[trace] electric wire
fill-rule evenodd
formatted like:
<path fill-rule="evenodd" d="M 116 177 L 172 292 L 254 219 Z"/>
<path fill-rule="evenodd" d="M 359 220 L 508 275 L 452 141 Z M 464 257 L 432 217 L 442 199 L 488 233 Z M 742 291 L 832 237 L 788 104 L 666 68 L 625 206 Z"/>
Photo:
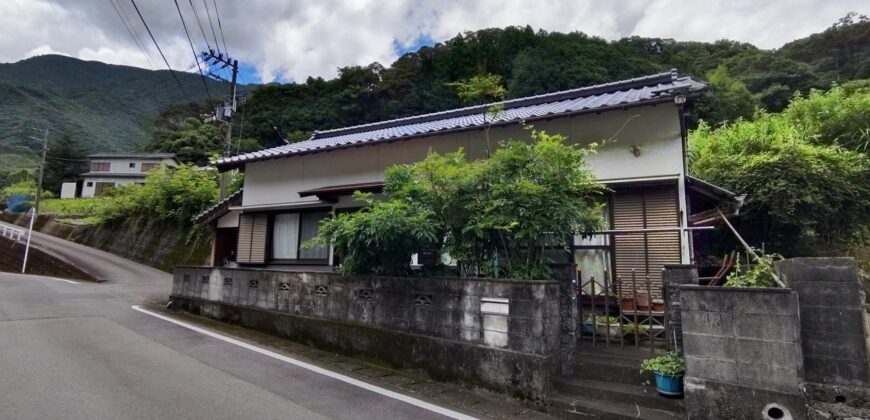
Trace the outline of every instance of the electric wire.
<path fill-rule="evenodd" d="M 217 38 L 213 25 L 211 17 L 211 15 L 207 2 L 207 0 L 203 0 L 202 2 L 205 7 L 209 23 L 214 39 L 217 50 L 220 52 L 220 46 L 217 40 Z"/>
<path fill-rule="evenodd" d="M 148 33 L 155 45 L 163 60 L 180 89 L 189 102 L 193 102 L 190 97 L 184 89 L 183 86 L 175 73 L 169 64 L 156 39 L 147 24 L 144 18 L 134 0 L 130 0 Z"/>
<path fill-rule="evenodd" d="M 146 59 L 152 68 L 156 67 L 153 62 L 150 56 L 146 51 L 143 44 L 141 42 L 138 37 L 133 31 L 131 25 L 126 17 L 126 14 L 122 15 L 121 11 L 118 7 L 121 5 L 116 6 L 115 0 L 108 0 L 111 5 L 127 30 L 134 42 L 137 47 Z"/>
<path fill-rule="evenodd" d="M 213 4 L 218 23 L 219 28 L 219 32 L 224 46 L 224 50 L 228 55 L 228 50 L 223 30 L 222 29 L 222 25 L 218 9 L 216 2 L 216 0 L 213 0 Z"/>
<path fill-rule="evenodd" d="M 201 67 L 199 63 L 198 57 L 188 30 L 178 3 L 178 0 L 174 0 L 175 5 L 177 9 L 179 16 L 189 43 L 194 59 L 201 77 L 202 82 L 210 103 L 213 102 L 207 83 L 206 78 Z"/>
<path fill-rule="evenodd" d="M 199 27 L 204 40 L 209 50 L 213 49 L 212 48 L 209 42 L 203 27 L 200 20 L 197 12 L 192 0 L 189 0 L 189 2 L 190 6 L 193 11 L 195 18 L 196 21 Z"/>

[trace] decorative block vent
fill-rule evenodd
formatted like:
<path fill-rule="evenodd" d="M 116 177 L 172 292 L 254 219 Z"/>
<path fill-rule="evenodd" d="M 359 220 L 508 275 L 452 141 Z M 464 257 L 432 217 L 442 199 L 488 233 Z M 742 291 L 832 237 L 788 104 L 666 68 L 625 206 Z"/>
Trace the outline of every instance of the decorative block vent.
<path fill-rule="evenodd" d="M 414 305 L 419 306 L 432 306 L 432 294 L 424 293 L 414 293 Z"/>
<path fill-rule="evenodd" d="M 279 287 L 279 291 L 290 291 L 290 287 L 289 283 L 280 283 Z"/>
<path fill-rule="evenodd" d="M 183 276 L 183 280 L 184 282 L 188 282 L 190 279 L 190 274 L 184 274 Z"/>
<path fill-rule="evenodd" d="M 356 296 L 358 300 L 367 301 L 374 301 L 375 299 L 375 294 L 373 289 L 367 288 L 363 288 L 365 289 L 358 289 L 356 292 Z"/>
<path fill-rule="evenodd" d="M 328 287 L 324 285 L 317 285 L 314 291 L 315 295 L 319 295 L 324 296 L 328 294 Z"/>
<path fill-rule="evenodd" d="M 253 289 L 257 289 L 259 286 L 259 281 L 257 280 L 250 280 L 249 283 L 249 288 Z"/>
<path fill-rule="evenodd" d="M 204 284 L 208 284 L 209 282 L 209 276 L 204 275 L 202 276 L 201 277 L 201 283 Z"/>
<path fill-rule="evenodd" d="M 233 282 L 232 278 L 231 278 L 228 277 L 224 279 L 224 285 L 227 286 L 231 286 Z"/>

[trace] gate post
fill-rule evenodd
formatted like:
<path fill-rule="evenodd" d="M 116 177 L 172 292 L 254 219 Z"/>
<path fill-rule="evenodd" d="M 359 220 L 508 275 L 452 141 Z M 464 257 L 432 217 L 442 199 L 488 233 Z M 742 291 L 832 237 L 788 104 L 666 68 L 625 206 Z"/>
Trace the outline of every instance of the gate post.
<path fill-rule="evenodd" d="M 680 298 L 680 290 L 678 286 L 690 284 L 695 285 L 699 284 L 698 277 L 697 266 L 693 264 L 664 265 L 662 276 L 664 290 L 663 295 L 666 307 L 666 341 L 674 346 L 672 350 L 683 355 L 683 337 Z"/>

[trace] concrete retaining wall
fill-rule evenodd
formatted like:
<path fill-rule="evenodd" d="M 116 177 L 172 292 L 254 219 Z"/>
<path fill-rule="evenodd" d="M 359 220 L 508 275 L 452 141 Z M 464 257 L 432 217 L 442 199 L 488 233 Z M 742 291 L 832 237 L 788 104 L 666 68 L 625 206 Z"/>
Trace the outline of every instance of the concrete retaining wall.
<path fill-rule="evenodd" d="M 558 373 L 559 325 L 559 285 L 555 282 L 506 281 L 444 278 L 410 278 L 338 275 L 333 273 L 310 273 L 194 267 L 178 267 L 175 271 L 172 299 L 177 307 L 218 319 L 256 328 L 345 353 L 377 358 L 396 366 L 422 368 L 435 378 L 466 381 L 545 404 L 554 375 Z"/>
<path fill-rule="evenodd" d="M 680 294 L 684 347 L 687 366 L 685 381 L 687 415 L 691 419 L 720 418 L 806 418 L 805 399 L 802 392 L 801 383 L 803 361 L 800 342 L 800 323 L 797 294 L 789 289 L 762 289 L 686 286 L 680 286 Z M 780 410 L 784 417 L 776 417 L 776 410 Z"/>
<path fill-rule="evenodd" d="M 34 226 L 36 231 L 106 251 L 165 271 L 171 271 L 176 264 L 198 264 L 207 262 L 211 249 L 211 235 L 205 232 L 199 235 L 191 235 L 189 230 L 160 223 L 147 217 L 138 217 L 113 225 L 102 224 L 94 225 L 73 225 L 56 222 L 54 215 L 40 215 Z M 29 216 L 21 214 L 0 213 L 0 220 L 22 226 L 29 225 Z"/>

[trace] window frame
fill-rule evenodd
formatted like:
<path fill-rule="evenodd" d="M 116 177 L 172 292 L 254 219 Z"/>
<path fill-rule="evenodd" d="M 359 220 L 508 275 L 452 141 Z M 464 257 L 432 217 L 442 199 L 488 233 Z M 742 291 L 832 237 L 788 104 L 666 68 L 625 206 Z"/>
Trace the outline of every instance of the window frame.
<path fill-rule="evenodd" d="M 327 254 L 325 258 L 299 258 L 302 244 L 302 214 L 307 213 L 330 213 L 334 210 L 330 207 L 315 207 L 309 208 L 290 210 L 277 210 L 268 212 L 267 242 L 266 245 L 266 264 L 285 265 L 319 265 L 328 266 L 330 260 L 331 248 L 327 247 Z M 290 214 L 292 213 L 299 214 L 297 232 L 297 238 L 296 259 L 274 258 L 273 254 L 274 240 L 274 225 L 276 215 L 283 214 Z"/>

